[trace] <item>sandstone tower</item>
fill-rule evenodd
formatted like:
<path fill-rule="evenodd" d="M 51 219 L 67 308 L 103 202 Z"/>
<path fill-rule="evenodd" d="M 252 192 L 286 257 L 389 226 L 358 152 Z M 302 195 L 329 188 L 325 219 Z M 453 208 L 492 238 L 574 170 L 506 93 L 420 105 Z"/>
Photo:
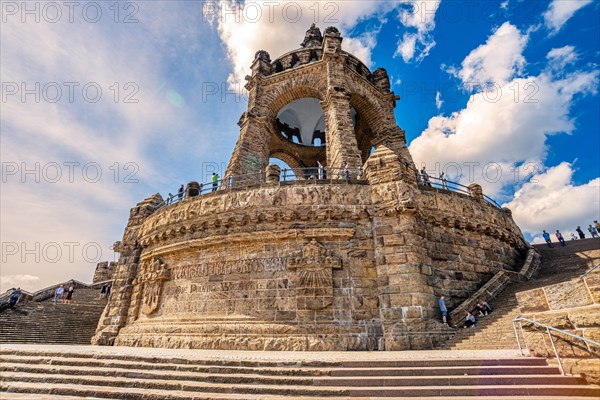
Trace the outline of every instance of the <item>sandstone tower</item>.
<path fill-rule="evenodd" d="M 100 321 L 93 343 L 190 348 L 284 350 L 388 350 L 429 348 L 445 340 L 451 328 L 442 325 L 436 300 L 445 294 L 449 308 L 459 310 L 480 294 L 488 294 L 525 270 L 530 275 L 536 259 L 508 211 L 486 200 L 478 185 L 472 185 L 470 192 L 419 184 L 416 167 L 406 146 L 405 135 L 394 120 L 395 97 L 385 69 L 369 70 L 359 59 L 341 49 L 342 38 L 337 28 L 327 28 L 323 34 L 313 24 L 300 47 L 272 61 L 267 51 L 257 51 L 246 87 L 249 93 L 248 111 L 239 119 L 240 135 L 220 189 L 203 195 L 189 190 L 185 200 L 169 205 L 157 194 L 134 206 L 122 240 L 114 247 L 121 255 L 114 277 L 113 294 Z M 291 180 L 269 161 L 276 157 L 289 165 L 295 174 Z"/>

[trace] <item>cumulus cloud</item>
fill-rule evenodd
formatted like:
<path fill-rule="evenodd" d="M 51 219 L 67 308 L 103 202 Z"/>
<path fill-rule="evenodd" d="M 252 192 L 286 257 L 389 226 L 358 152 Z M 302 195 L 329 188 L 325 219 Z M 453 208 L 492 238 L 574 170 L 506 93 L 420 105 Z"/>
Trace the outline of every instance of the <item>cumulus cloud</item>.
<path fill-rule="evenodd" d="M 403 36 L 401 41 L 398 44 L 395 56 L 401 56 L 404 62 L 408 63 L 414 58 L 416 62 L 420 62 L 427 56 L 436 43 L 432 33 L 435 28 L 435 16 L 441 2 L 440 0 L 424 0 L 410 2 L 407 7 L 400 8 L 400 21 L 408 30 Z"/>
<path fill-rule="evenodd" d="M 568 20 L 580 9 L 593 2 L 591 0 L 553 0 L 548 9 L 544 14 L 544 21 L 547 28 L 554 34 L 558 33 Z"/>
<path fill-rule="evenodd" d="M 95 262 L 115 259 L 110 246 L 122 233 L 130 207 L 153 192 L 148 180 L 155 184 L 164 180 L 165 167 L 156 164 L 150 147 L 167 133 L 189 118 L 193 111 L 178 109 L 169 104 L 162 92 L 165 65 L 173 53 L 181 54 L 182 48 L 179 39 L 184 36 L 198 37 L 197 24 L 174 6 L 156 3 L 143 5 L 133 17 L 138 23 L 116 24 L 107 5 L 103 10 L 104 18 L 96 23 L 89 23 L 75 16 L 72 23 L 66 16 L 54 24 L 46 21 L 22 23 L 19 15 L 8 16 L 2 27 L 2 60 L 0 72 L 3 78 L 2 126 L 2 185 L 1 198 L 3 255 L 1 275 L 2 283 L 21 284 L 31 291 L 70 277 L 89 282 Z M 82 253 L 82 247 L 87 244 L 94 246 L 87 255 Z M 194 48 L 198 40 L 188 39 L 187 48 Z M 160 153 L 168 156 L 168 146 L 161 144 Z M 104 252 L 99 259 L 92 250 L 99 248 Z M 10 86 L 17 94 L 9 95 L 4 89 Z M 23 87 L 33 92 L 24 97 Z M 73 82 L 73 91 L 65 84 Z M 63 243 L 77 243 L 71 247 Z M 73 257 L 69 252 L 75 246 Z M 86 85 L 92 90 L 84 91 Z"/>
<path fill-rule="evenodd" d="M 28 291 L 32 291 L 31 287 L 37 284 L 40 279 L 38 276 L 31 275 L 25 274 L 15 274 L 13 275 L 6 275 L 1 277 L 0 282 L 0 292 L 4 292 L 7 290 L 20 287 L 20 288 Z"/>
<path fill-rule="evenodd" d="M 327 26 L 337 26 L 344 36 L 343 49 L 352 53 L 361 59 L 367 66 L 371 66 L 371 51 L 376 44 L 377 27 L 370 33 L 354 36 L 348 33 L 357 23 L 378 14 L 385 15 L 394 5 L 386 2 L 358 1 L 350 1 L 335 3 L 327 1 L 301 2 L 286 0 L 275 3 L 268 1 L 247 1 L 221 0 L 204 13 L 216 23 L 220 37 L 226 46 L 229 59 L 232 63 L 233 71 L 229 77 L 229 86 L 241 92 L 245 82 L 244 77 L 249 74 L 250 66 L 257 50 L 267 50 L 273 59 L 291 50 L 299 48 L 306 31 L 314 21 L 323 31 Z"/>
<path fill-rule="evenodd" d="M 514 195 L 514 199 L 505 205 L 513 210 L 513 217 L 524 232 L 533 236 L 536 243 L 545 242 L 541 236 L 542 229 L 552 233 L 559 229 L 566 238 L 579 224 L 587 232 L 585 228 L 594 220 L 600 220 L 600 177 L 581 185 L 573 185 L 572 178 L 574 172 L 573 165 L 567 162 L 563 162 L 535 176 L 531 181 L 524 184 Z"/>
<path fill-rule="evenodd" d="M 329 26 L 336 26 L 341 32 L 344 38 L 342 48 L 356 56 L 368 66 L 372 67 L 371 52 L 377 44 L 377 33 L 392 11 L 397 10 L 399 14 L 399 22 L 408 29 L 398 44 L 397 55 L 401 55 L 406 62 L 415 58 L 419 61 L 426 57 L 435 44 L 432 33 L 435 27 L 435 14 L 439 6 L 439 0 L 417 0 L 373 1 L 352 0 L 341 2 L 331 2 L 327 0 L 304 2 L 285 0 L 275 3 L 268 1 L 249 1 L 221 0 L 217 2 L 207 2 L 204 8 L 205 18 L 217 27 L 220 38 L 225 45 L 233 70 L 228 79 L 229 87 L 239 92 L 243 92 L 243 87 L 256 51 L 267 50 L 273 59 L 291 50 L 298 49 L 306 31 L 313 22 L 323 30 Z M 354 33 L 357 25 L 366 21 L 371 25 L 360 34 Z"/>
<path fill-rule="evenodd" d="M 496 81 L 494 86 L 470 95 L 466 107 L 448 116 L 437 116 L 430 119 L 427 127 L 410 145 L 410 150 L 417 164 L 425 164 L 434 175 L 444 170 L 449 179 L 454 178 L 465 184 L 476 182 L 482 184 L 485 193 L 492 196 L 507 196 L 503 189 L 521 185 L 534 172 L 544 169 L 543 162 L 546 156 L 545 136 L 561 132 L 570 133 L 574 130 L 574 122 L 569 114 L 572 101 L 576 94 L 596 94 L 598 82 L 598 71 L 576 71 L 558 76 L 548 68 L 536 76 L 514 77 L 525 62 L 521 53 L 527 40 L 513 27 L 505 24 L 493 33 L 491 38 L 467 57 L 469 62 L 463 61 L 463 69 L 457 73 L 466 80 L 477 79 Z M 495 55 L 496 63 L 487 62 L 490 55 Z"/>
<path fill-rule="evenodd" d="M 525 59 L 522 54 L 528 40 L 527 35 L 522 35 L 520 31 L 514 26 L 507 21 L 495 31 L 488 39 L 486 43 L 481 45 L 472 51 L 462 62 L 462 67 L 457 74 L 464 83 L 470 82 L 474 82 L 480 85 L 485 85 L 489 83 L 495 83 L 502 85 L 509 81 L 514 75 L 521 72 L 525 63 Z"/>

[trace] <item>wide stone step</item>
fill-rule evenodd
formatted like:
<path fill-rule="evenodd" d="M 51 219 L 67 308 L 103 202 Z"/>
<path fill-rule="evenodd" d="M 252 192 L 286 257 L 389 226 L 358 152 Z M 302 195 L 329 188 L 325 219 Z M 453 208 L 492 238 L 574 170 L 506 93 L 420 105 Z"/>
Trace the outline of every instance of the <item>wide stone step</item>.
<path fill-rule="evenodd" d="M 38 381 L 23 382 L 34 377 L 23 376 L 19 382 L 6 381 L 3 374 L 1 391 L 23 392 L 23 388 L 38 384 L 35 393 L 45 393 L 86 396 L 106 397 L 120 399 L 164 399 L 181 398 L 182 392 L 188 392 L 188 399 L 216 399 L 215 394 L 236 394 L 240 399 L 244 395 L 259 395 L 262 400 L 264 395 L 281 396 L 308 396 L 324 398 L 335 397 L 437 397 L 466 396 L 568 396 L 597 397 L 600 393 L 599 388 L 582 385 L 562 385 L 558 384 L 535 386 L 508 385 L 444 386 L 438 384 L 431 386 L 380 387 L 379 386 L 350 388 L 333 386 L 321 387 L 299 387 L 295 386 L 277 387 L 258 385 L 229 384 L 223 385 L 183 381 L 175 383 L 165 382 L 158 384 L 154 382 L 140 379 L 102 378 L 97 377 L 81 379 L 75 384 L 72 377 L 55 375 L 51 376 L 37 376 Z M 40 385 L 47 388 L 51 387 L 50 391 L 44 391 Z M 162 392 L 155 397 L 156 390 Z"/>
<path fill-rule="evenodd" d="M 327 397 L 334 396 L 350 396 L 350 389 L 345 387 L 296 385 L 292 384 L 278 385 L 268 385 L 260 383 L 233 383 L 229 382 L 223 383 L 201 382 L 189 380 L 176 381 L 112 376 L 77 376 L 57 374 L 18 373 L 3 372 L 0 381 L 4 384 L 8 382 L 28 382 L 52 384 L 75 384 L 85 386 L 96 386 L 126 388 L 141 388 L 155 390 L 173 390 L 197 393 L 231 393 L 254 394 L 289 395 L 302 395 Z"/>
<path fill-rule="evenodd" d="M 589 400 L 589 397 L 571 396 L 488 396 L 485 400 Z M 297 400 L 323 400 L 320 398 L 301 396 L 292 398 L 288 396 L 273 396 L 263 395 L 259 396 L 251 395 L 235 395 L 235 399 L 244 400 L 288 400 L 292 399 Z M 48 395 L 36 393 L 35 400 L 81 400 L 82 397 L 54 395 Z M 5 393 L 2 393 L 2 400 L 31 400 L 31 395 L 28 393 Z M 388 400 L 389 398 L 374 397 L 371 396 L 367 397 L 352 397 L 351 400 Z M 215 400 L 232 400 L 231 395 L 225 394 L 223 395 L 216 395 Z M 431 397 L 403 397 L 402 400 L 424 400 Z M 473 397 L 455 396 L 451 400 L 473 400 Z M 331 397 L 327 400 L 348 400 L 351 398 L 345 397 Z M 86 397 L 87 400 L 96 400 L 101 399 L 100 397 Z M 183 394 L 188 396 L 185 398 L 190 398 L 189 394 Z"/>
<path fill-rule="evenodd" d="M 434 378 L 445 381 L 451 376 L 479 377 L 486 376 L 491 380 L 495 376 L 500 376 L 500 381 L 511 375 L 527 376 L 531 381 L 531 375 L 549 375 L 558 373 L 558 368 L 549 366 L 520 367 L 510 366 L 484 367 L 447 367 L 442 369 L 438 367 L 404 368 L 389 368 L 359 369 L 354 368 L 324 369 L 287 369 L 276 371 L 272 369 L 262 370 L 258 368 L 241 369 L 217 367 L 209 368 L 205 371 L 147 370 L 141 368 L 89 367 L 36 364 L 20 364 L 3 362 L 0 369 L 4 373 L 12 373 L 59 374 L 75 376 L 84 375 L 125 377 L 151 379 L 190 380 L 223 383 L 227 382 L 238 383 L 249 383 L 310 385 L 325 376 L 329 376 L 333 379 L 341 379 L 344 383 L 350 379 L 372 378 L 405 377 L 399 381 L 407 381 L 411 378 Z"/>
<path fill-rule="evenodd" d="M 153 366 L 162 365 L 168 367 L 186 365 L 196 368 L 200 366 L 237 367 L 261 367 L 282 369 L 283 368 L 325 368 L 348 369 L 356 368 L 360 369 L 389 368 L 407 368 L 463 366 L 548 366 L 545 358 L 527 357 L 481 358 L 441 358 L 419 359 L 382 360 L 348 361 L 315 361 L 307 360 L 299 361 L 291 360 L 287 361 L 279 360 L 256 360 L 212 358 L 181 358 L 150 356 L 138 356 L 130 354 L 104 354 L 100 353 L 64 352 L 22 349 L 0 349 L 0 360 L 19 359 L 17 360 L 35 359 L 48 363 L 57 360 L 66 360 L 71 363 L 80 362 L 105 363 L 114 363 L 118 362 L 126 364 L 139 363 Z"/>

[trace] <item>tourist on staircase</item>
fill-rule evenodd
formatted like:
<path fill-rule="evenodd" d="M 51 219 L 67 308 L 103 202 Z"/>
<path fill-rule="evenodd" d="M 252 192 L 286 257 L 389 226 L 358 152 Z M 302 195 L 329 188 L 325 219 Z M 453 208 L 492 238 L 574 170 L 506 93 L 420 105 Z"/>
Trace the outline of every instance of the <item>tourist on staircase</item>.
<path fill-rule="evenodd" d="M 65 304 L 71 304 L 72 302 L 73 295 L 74 291 L 74 289 L 72 286 L 68 288 L 67 294 L 65 300 Z"/>
<path fill-rule="evenodd" d="M 22 291 L 21 291 L 20 287 L 19 287 L 11 293 L 11 295 L 9 299 L 9 307 L 13 307 L 17 304 L 20 299 L 22 295 Z"/>
<path fill-rule="evenodd" d="M 447 325 L 447 308 L 445 302 L 445 296 L 442 295 L 439 300 L 439 307 L 442 315 L 442 319 L 444 324 Z"/>
<path fill-rule="evenodd" d="M 475 328 L 476 326 L 476 319 L 474 315 L 470 312 L 467 312 L 467 314 L 465 318 L 465 322 L 463 326 L 463 328 Z"/>
<path fill-rule="evenodd" d="M 53 300 L 53 304 L 55 304 L 56 305 L 59 299 L 62 299 L 64 292 L 64 285 L 60 285 L 55 291 Z"/>
<path fill-rule="evenodd" d="M 100 299 L 106 297 L 106 293 L 107 285 L 105 284 L 103 284 L 100 291 L 99 298 Z"/>
<path fill-rule="evenodd" d="M 479 317 L 480 316 L 485 316 L 492 312 L 492 309 L 490 305 L 486 302 L 482 300 L 479 300 L 477 304 L 476 309 Z"/>

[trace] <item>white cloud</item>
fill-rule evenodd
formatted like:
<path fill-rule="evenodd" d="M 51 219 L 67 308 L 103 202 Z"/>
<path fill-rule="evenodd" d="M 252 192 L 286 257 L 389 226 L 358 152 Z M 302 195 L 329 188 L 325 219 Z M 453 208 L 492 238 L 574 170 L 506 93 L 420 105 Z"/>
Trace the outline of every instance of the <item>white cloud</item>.
<path fill-rule="evenodd" d="M 34 285 L 36 285 L 40 279 L 38 276 L 29 275 L 25 274 L 17 274 L 13 275 L 6 275 L 1 277 L 0 282 L 0 293 L 2 293 L 9 289 L 16 288 L 20 287 L 20 288 L 31 292 L 30 288 Z"/>
<path fill-rule="evenodd" d="M 396 54 L 402 56 L 403 60 L 408 63 L 414 56 L 416 48 L 417 35 L 406 32 L 403 36 L 403 40 L 399 43 Z"/>
<path fill-rule="evenodd" d="M 232 0 L 220 0 L 218 8 L 211 10 L 211 14 L 217 21 L 220 38 L 227 47 L 228 56 L 233 66 L 233 71 L 229 77 L 229 86 L 241 92 L 245 83 L 244 77 L 249 74 L 251 64 L 257 50 L 267 50 L 273 60 L 289 51 L 299 48 L 307 29 L 315 21 L 322 31 L 328 26 L 337 26 L 344 36 L 343 49 L 352 53 L 361 59 L 367 66 L 371 67 L 371 51 L 376 44 L 377 27 L 372 32 L 355 37 L 347 34 L 358 22 L 379 14 L 384 16 L 394 5 L 386 2 L 368 1 L 347 1 L 340 3 L 332 3 L 328 1 L 301 2 L 286 0 L 275 3 L 268 1 L 236 2 Z M 260 10 L 260 18 L 249 16 L 244 7 L 251 3 L 251 9 Z"/>
<path fill-rule="evenodd" d="M 361 59 L 368 67 L 372 67 L 371 52 L 377 44 L 377 35 L 387 16 L 392 10 L 400 10 L 399 22 L 410 30 L 398 44 L 398 49 L 404 51 L 403 57 L 407 62 L 414 58 L 421 60 L 426 57 L 435 44 L 431 33 L 435 27 L 435 14 L 439 5 L 439 0 L 408 1 L 410 0 L 374 1 L 350 0 L 336 3 L 325 0 L 302 2 L 283 0 L 275 3 L 268 1 L 248 1 L 220 0 L 217 6 L 205 11 L 209 20 L 216 23 L 221 40 L 226 45 L 228 56 L 233 68 L 228 81 L 231 88 L 243 93 L 243 87 L 256 51 L 267 50 L 273 60 L 289 51 L 299 48 L 308 27 L 314 22 L 323 30 L 329 26 L 336 26 L 341 32 L 344 39 L 341 47 Z M 368 21 L 372 25 L 357 36 L 353 31 L 359 22 Z M 250 15 L 246 8 L 251 4 L 250 9 L 260 10 L 260 17 L 256 19 L 257 11 Z"/>
<path fill-rule="evenodd" d="M 62 97 L 55 103 L 45 100 L 42 89 L 39 102 L 31 94 L 23 101 L 20 94 L 8 97 L 2 103 L 2 144 L 3 178 L 1 196 L 3 244 L 18 244 L 17 254 L 3 258 L 1 274 L 3 287 L 19 277 L 37 277 L 21 283 L 30 291 L 72 278 L 90 282 L 96 261 L 115 260 L 109 245 L 120 238 L 131 207 L 155 191 L 152 186 L 165 182 L 166 168 L 155 160 L 169 155 L 169 142 L 164 138 L 190 119 L 197 111 L 190 108 L 183 110 L 170 105 L 163 94 L 165 66 L 173 55 L 196 48 L 200 37 L 198 21 L 171 4 L 151 2 L 139 8 L 138 23 L 116 24 L 107 4 L 103 11 L 104 19 L 95 24 L 79 20 L 70 24 L 67 12 L 59 22 L 21 23 L 20 16 L 8 17 L 2 28 L 2 61 L 0 67 L 3 83 L 27 84 L 27 88 L 43 87 L 49 83 L 62 88 Z M 102 89 L 102 96 L 98 102 L 86 101 L 81 90 L 88 82 Z M 82 248 L 85 244 L 98 245 L 104 252 L 98 260 L 91 252 L 83 257 Z M 6 176 L 4 168 L 9 164 L 18 167 L 18 174 Z M 139 184 L 124 183 L 125 176 L 136 169 L 133 178 L 139 180 Z M 73 101 L 64 82 L 76 82 Z M 77 243 L 74 258 L 69 255 L 70 248 L 63 243 Z M 63 255 L 57 259 L 50 251 L 58 248 L 52 244 L 57 243 Z M 50 183 L 51 177 L 57 170 L 61 175 L 57 183 Z M 158 156 L 152 147 L 154 142 L 161 140 Z M 35 172 L 23 177 L 21 171 L 24 167 Z M 85 174 L 83 165 L 97 164 Z M 64 163 L 78 163 L 71 171 Z M 138 102 L 128 103 L 124 101 L 127 95 Z M 60 167 L 45 171 L 52 162 Z M 101 178 L 95 183 L 95 172 L 101 172 Z M 133 169 L 125 170 L 125 164 L 131 162 Z M 183 46 L 181 37 L 188 37 Z"/>
<path fill-rule="evenodd" d="M 495 83 L 502 85 L 509 81 L 513 76 L 521 71 L 525 63 L 525 59 L 522 54 L 528 40 L 527 35 L 522 35 L 516 27 L 506 22 L 495 31 L 488 39 L 486 43 L 481 45 L 475 49 L 463 60 L 461 69 L 458 73 L 458 75 L 464 83 L 473 82 L 483 85 L 490 83 Z"/>
<path fill-rule="evenodd" d="M 561 30 L 565 23 L 580 9 L 593 2 L 591 0 L 553 0 L 548 9 L 544 14 L 544 19 L 546 27 L 554 34 Z"/>
<path fill-rule="evenodd" d="M 581 185 L 574 185 L 572 181 L 574 170 L 570 163 L 564 162 L 533 177 L 531 181 L 524 184 L 515 194 L 513 200 L 506 204 L 513 212 L 513 217 L 524 232 L 534 236 L 535 242 L 542 243 L 541 233 L 543 229 L 551 233 L 560 230 L 567 239 L 579 224 L 587 234 L 586 227 L 594 220 L 600 220 L 600 177 Z"/>
<path fill-rule="evenodd" d="M 567 66 L 574 63 L 578 59 L 578 55 L 575 50 L 575 46 L 568 45 L 560 48 L 553 48 L 547 55 L 549 66 L 554 72 L 560 74 L 565 68 Z"/>
<path fill-rule="evenodd" d="M 395 56 L 401 56 L 406 63 L 411 62 L 414 57 L 416 62 L 420 62 L 427 56 L 436 43 L 432 33 L 435 28 L 435 16 L 442 0 L 423 0 L 409 2 L 407 7 L 400 8 L 400 22 L 407 28 L 411 28 L 410 31 L 404 33 L 403 38 L 398 44 Z"/>
<path fill-rule="evenodd" d="M 446 166 L 449 180 L 458 172 L 463 172 L 458 178 L 463 183 L 476 182 L 482 184 L 485 193 L 493 197 L 504 194 L 502 189 L 519 185 L 523 182 L 525 171 L 514 170 L 516 166 L 524 163 L 528 168 L 536 164 L 540 169 L 546 156 L 545 136 L 559 132 L 570 133 L 574 130 L 574 123 L 569 114 L 573 97 L 577 94 L 596 94 L 599 75 L 598 71 L 578 71 L 562 76 L 555 76 L 549 68 L 536 76 L 514 78 L 525 61 L 522 55 L 525 39 L 513 26 L 502 25 L 487 42 L 469 55 L 457 75 L 468 81 L 474 79 L 490 80 L 502 82 L 491 89 L 471 95 L 465 108 L 447 116 L 437 116 L 430 119 L 427 127 L 410 145 L 410 151 L 418 165 L 425 163 L 434 174 Z M 476 163 L 474 174 L 470 173 L 469 163 Z M 449 167 L 458 163 L 460 171 L 455 167 Z"/>
<path fill-rule="evenodd" d="M 441 99 L 441 93 L 438 91 L 436 94 L 435 100 L 436 104 L 436 107 L 439 111 L 440 110 L 443 104 L 443 101 Z"/>

